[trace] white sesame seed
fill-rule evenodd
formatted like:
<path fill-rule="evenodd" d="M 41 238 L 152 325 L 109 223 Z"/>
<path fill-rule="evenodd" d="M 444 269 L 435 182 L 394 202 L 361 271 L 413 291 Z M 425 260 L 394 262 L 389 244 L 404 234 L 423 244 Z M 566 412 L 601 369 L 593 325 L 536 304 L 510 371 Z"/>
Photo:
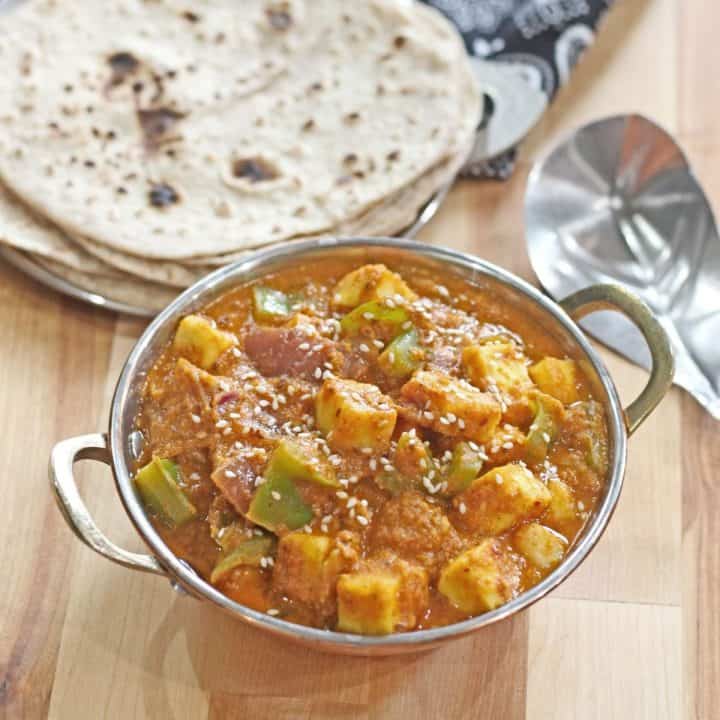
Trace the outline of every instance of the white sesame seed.
<path fill-rule="evenodd" d="M 429 411 L 424 411 L 423 414 L 424 418 L 428 420 L 428 421 L 432 421 L 434 419 L 434 415 L 433 413 Z"/>
<path fill-rule="evenodd" d="M 585 508 L 584 502 L 582 501 L 578 501 L 577 504 L 578 509 L 582 512 Z"/>
<path fill-rule="evenodd" d="M 384 343 L 381 341 L 377 339 L 374 339 L 372 342 L 375 347 L 381 350 L 384 346 Z"/>
<path fill-rule="evenodd" d="M 365 343 L 361 343 L 359 346 L 360 351 L 364 353 L 368 353 L 370 350 L 369 346 Z"/>
<path fill-rule="evenodd" d="M 352 509 L 357 503 L 358 502 L 356 497 L 350 497 L 346 505 L 347 509 Z"/>
<path fill-rule="evenodd" d="M 503 442 L 502 447 L 504 449 L 512 449 L 514 446 L 513 442 L 509 441 L 504 443 Z"/>
<path fill-rule="evenodd" d="M 498 485 L 503 484 L 503 480 L 502 476 L 498 473 L 496 473 L 495 476 L 495 480 Z"/>
<path fill-rule="evenodd" d="M 190 479 L 194 481 L 200 480 L 201 475 L 197 472 L 194 472 L 189 475 Z"/>
<path fill-rule="evenodd" d="M 336 492 L 336 496 L 341 499 L 347 499 L 348 497 L 348 493 L 343 490 Z"/>
<path fill-rule="evenodd" d="M 192 422 L 196 424 L 199 424 L 201 421 L 201 417 L 195 414 L 192 414 L 191 417 Z"/>
<path fill-rule="evenodd" d="M 314 372 L 314 377 L 317 379 L 321 379 L 323 372 L 321 368 L 319 367 L 317 367 Z"/>
<path fill-rule="evenodd" d="M 461 502 L 458 507 L 459 512 L 463 515 L 466 513 L 467 509 L 467 508 L 464 502 Z"/>
<path fill-rule="evenodd" d="M 225 476 L 229 478 L 233 478 L 237 477 L 236 473 L 229 469 L 224 471 Z"/>
<path fill-rule="evenodd" d="M 277 491 L 273 490 L 272 492 L 271 490 L 271 496 L 275 501 L 279 501 L 282 499 L 282 495 Z"/>
<path fill-rule="evenodd" d="M 542 435 L 543 440 L 547 443 L 550 443 L 551 439 L 549 434 L 547 432 L 543 432 Z"/>
<path fill-rule="evenodd" d="M 267 566 L 267 561 L 265 557 L 261 557 L 260 560 L 260 564 L 262 568 L 266 568 Z"/>
<path fill-rule="evenodd" d="M 364 312 L 363 314 L 362 312 L 362 317 L 366 320 L 372 320 L 374 316 L 373 313 L 369 312 Z"/>
<path fill-rule="evenodd" d="M 273 616 L 277 616 L 278 615 L 280 611 L 278 609 L 272 608 L 270 608 L 265 612 L 269 615 Z"/>
<path fill-rule="evenodd" d="M 369 521 L 366 517 L 358 515 L 356 518 L 357 522 L 364 526 L 367 526 Z"/>
<path fill-rule="evenodd" d="M 216 427 L 219 429 L 223 428 L 227 426 L 228 426 L 228 421 L 224 419 L 223 419 L 216 421 Z"/>
<path fill-rule="evenodd" d="M 304 532 L 310 534 L 312 533 L 312 529 L 310 525 L 306 524 L 303 528 Z"/>
<path fill-rule="evenodd" d="M 228 427 L 224 429 L 222 434 L 226 436 L 231 434 L 232 432 L 232 428 L 230 427 Z"/>

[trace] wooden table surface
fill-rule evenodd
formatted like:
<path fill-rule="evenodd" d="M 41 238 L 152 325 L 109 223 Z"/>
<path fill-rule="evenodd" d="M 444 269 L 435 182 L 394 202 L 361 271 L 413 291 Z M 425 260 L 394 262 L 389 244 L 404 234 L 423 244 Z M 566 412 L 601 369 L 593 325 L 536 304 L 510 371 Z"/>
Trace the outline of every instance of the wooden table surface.
<path fill-rule="evenodd" d="M 716 475 L 720 462 L 720 425 L 676 388 L 632 439 L 626 486 L 609 530 L 578 572 L 544 601 L 511 620 L 427 654 L 376 660 L 327 656 L 283 644 L 247 628 L 205 604 L 176 595 L 165 580 L 116 567 L 80 544 L 66 527 L 45 481 L 50 446 L 60 438 L 104 428 L 113 386 L 124 358 L 144 326 L 57 296 L 5 266 L 0 267 L 3 349 L 0 355 L 0 414 L 2 418 L 0 558 L 0 712 L 6 718 L 296 718 L 621 719 L 720 718 L 720 493 Z M 613 11 L 599 40 L 523 150 L 519 171 L 509 183 L 463 182 L 454 189 L 437 219 L 423 233 L 424 240 L 473 252 L 533 280 L 523 237 L 522 200 L 528 163 L 543 147 L 580 122 L 621 111 L 641 111 L 677 133 L 718 211 L 720 207 L 720 41 L 720 6 L 710 2 L 625 1 Z M 108 469 L 86 463 L 79 469 L 81 489 L 100 525 L 115 541 L 133 550 L 141 546 L 116 497 Z M 645 373 L 603 350 L 626 402 L 643 386 Z"/>

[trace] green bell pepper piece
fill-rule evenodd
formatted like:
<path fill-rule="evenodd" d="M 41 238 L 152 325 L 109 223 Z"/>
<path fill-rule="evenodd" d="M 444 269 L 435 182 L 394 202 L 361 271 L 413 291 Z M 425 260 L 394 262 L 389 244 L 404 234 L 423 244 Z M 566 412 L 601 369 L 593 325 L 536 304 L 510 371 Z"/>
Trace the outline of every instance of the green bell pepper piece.
<path fill-rule="evenodd" d="M 246 515 L 247 519 L 273 532 L 283 528 L 294 530 L 310 522 L 313 517 L 312 509 L 304 503 L 295 485 L 289 476 L 281 474 L 270 474 L 266 472 L 265 481 L 255 492 Z"/>
<path fill-rule="evenodd" d="M 248 566 L 259 567 L 261 558 L 274 554 L 276 539 L 268 535 L 263 535 L 250 538 L 244 541 L 233 550 L 218 561 L 211 574 L 211 583 L 215 584 L 238 566 Z"/>
<path fill-rule="evenodd" d="M 413 327 L 396 337 L 379 356 L 378 363 L 384 372 L 388 375 L 400 378 L 410 376 L 422 363 L 423 352 L 419 346 L 419 336 L 417 330 Z"/>
<path fill-rule="evenodd" d="M 483 459 L 479 453 L 471 448 L 467 442 L 460 442 L 454 447 L 452 457 L 448 469 L 446 478 L 447 486 L 446 493 L 450 495 L 454 495 L 466 489 L 477 478 L 481 471 L 483 466 Z"/>
<path fill-rule="evenodd" d="M 534 464 L 540 463 L 545 460 L 550 445 L 557 435 L 559 430 L 556 418 L 550 403 L 543 395 L 539 394 L 532 401 L 535 411 L 535 416 L 528 432 L 525 448 L 528 461 Z"/>
<path fill-rule="evenodd" d="M 294 440 L 282 439 L 273 452 L 265 473 L 268 477 L 278 475 L 298 480 L 303 480 L 330 487 L 340 487 L 333 469 L 324 456 L 313 448 L 304 446 Z"/>
<path fill-rule="evenodd" d="M 372 323 L 379 323 L 385 326 L 389 326 L 392 331 L 399 332 L 401 326 L 410 319 L 407 311 L 401 307 L 389 307 L 382 302 L 370 301 L 359 306 L 341 318 L 340 322 L 343 332 L 347 335 L 357 335 L 361 329 L 368 326 Z"/>
<path fill-rule="evenodd" d="M 256 321 L 265 322 L 272 322 L 285 319 L 291 314 L 291 303 L 289 297 L 281 291 L 263 286 L 253 286 L 252 290 L 253 298 L 253 314 Z"/>
<path fill-rule="evenodd" d="M 196 517 L 197 511 L 179 486 L 179 472 L 176 464 L 169 460 L 155 457 L 136 473 L 135 483 L 145 506 L 171 528 L 175 528 Z"/>

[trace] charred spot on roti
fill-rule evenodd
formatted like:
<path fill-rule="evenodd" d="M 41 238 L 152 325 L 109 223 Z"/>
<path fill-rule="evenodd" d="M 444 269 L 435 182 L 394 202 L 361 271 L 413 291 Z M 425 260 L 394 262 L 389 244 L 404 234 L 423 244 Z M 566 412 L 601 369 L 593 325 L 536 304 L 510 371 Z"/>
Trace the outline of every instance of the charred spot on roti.
<path fill-rule="evenodd" d="M 200 21 L 200 16 L 195 13 L 191 11 L 185 11 L 181 13 L 181 17 L 191 23 L 196 23 Z"/>
<path fill-rule="evenodd" d="M 155 207 L 162 208 L 178 203 L 180 201 L 180 197 L 177 191 L 171 186 L 165 183 L 157 183 L 151 187 L 148 196 L 151 205 Z"/>
<path fill-rule="evenodd" d="M 292 17 L 289 10 L 289 4 L 286 2 L 280 2 L 268 7 L 265 11 L 270 26 L 275 30 L 281 32 L 285 32 L 292 24 Z"/>
<path fill-rule="evenodd" d="M 348 153 L 343 159 L 343 164 L 347 166 L 355 164 L 358 160 L 358 158 L 357 154 L 353 153 Z"/>
<path fill-rule="evenodd" d="M 277 168 L 267 160 L 260 157 L 252 157 L 235 159 L 232 164 L 232 177 L 246 180 L 252 184 L 276 179 L 280 174 Z"/>
<path fill-rule="evenodd" d="M 360 118 L 360 114 L 357 112 L 351 112 L 347 114 L 346 114 L 344 119 L 346 123 L 351 124 L 358 121 Z"/>
<path fill-rule="evenodd" d="M 140 66 L 140 62 L 135 56 L 128 52 L 118 52 L 108 56 L 108 63 L 111 69 L 111 76 L 107 87 L 114 87 L 123 83 L 125 79 L 136 72 Z"/>
<path fill-rule="evenodd" d="M 145 143 L 148 148 L 154 149 L 166 142 L 178 139 L 177 137 L 173 138 L 167 135 L 186 114 L 168 107 L 160 107 L 151 109 L 138 109 L 137 114 L 138 120 L 145 139 Z"/>
<path fill-rule="evenodd" d="M 311 118 L 310 118 L 302 125 L 302 129 L 305 133 L 306 132 L 310 131 L 315 125 L 315 121 Z"/>
<path fill-rule="evenodd" d="M 400 151 L 398 150 L 394 150 L 389 153 L 388 153 L 386 157 L 389 162 L 394 162 L 400 159 Z"/>
<path fill-rule="evenodd" d="M 406 44 L 407 40 L 407 38 L 401 35 L 399 35 L 394 38 L 393 42 L 395 49 L 399 49 L 403 48 Z"/>

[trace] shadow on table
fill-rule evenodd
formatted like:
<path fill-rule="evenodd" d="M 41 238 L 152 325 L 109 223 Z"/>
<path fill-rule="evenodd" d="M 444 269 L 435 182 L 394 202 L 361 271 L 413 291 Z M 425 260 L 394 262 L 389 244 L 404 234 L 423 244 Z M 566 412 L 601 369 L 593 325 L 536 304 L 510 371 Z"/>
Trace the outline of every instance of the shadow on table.
<path fill-rule="evenodd" d="M 209 718 L 232 717 L 270 718 L 343 717 L 377 717 L 395 713 L 408 717 L 450 717 L 454 718 L 501 717 L 507 720 L 524 717 L 525 677 L 527 654 L 527 614 L 430 651 L 393 657 L 371 658 L 330 655 L 277 639 L 231 618 L 210 605 L 178 597 L 150 639 L 144 657 L 145 678 L 143 692 L 148 717 L 174 718 L 166 684 L 161 681 L 166 674 L 167 663 L 178 657 L 177 646 L 183 641 L 200 689 L 208 696 L 210 707 Z"/>

